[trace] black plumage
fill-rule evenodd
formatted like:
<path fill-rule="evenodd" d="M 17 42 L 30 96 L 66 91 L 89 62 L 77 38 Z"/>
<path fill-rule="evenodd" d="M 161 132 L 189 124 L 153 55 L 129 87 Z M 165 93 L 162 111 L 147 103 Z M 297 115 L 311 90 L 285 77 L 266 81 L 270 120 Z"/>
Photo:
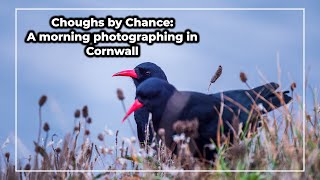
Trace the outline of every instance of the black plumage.
<path fill-rule="evenodd" d="M 250 90 L 233 90 L 216 93 L 209 96 L 215 99 L 221 99 L 221 94 L 223 94 L 223 100 L 225 105 L 229 107 L 234 106 L 241 106 L 242 108 L 238 107 L 239 109 L 233 113 L 239 115 L 239 122 L 245 122 L 248 118 L 248 113 L 254 105 L 260 105 L 265 109 L 260 111 L 263 114 L 281 106 L 288 103 L 292 99 L 287 95 L 288 91 L 282 92 L 276 92 L 279 86 L 278 84 L 272 82 L 255 88 Z M 127 76 L 132 78 L 136 87 L 146 80 L 153 77 L 161 79 L 167 82 L 167 78 L 164 72 L 160 67 L 153 63 L 149 62 L 145 62 L 138 65 L 132 70 L 121 71 L 121 72 L 114 74 L 114 76 Z M 140 142 L 143 143 L 145 140 L 146 125 L 147 125 L 149 117 L 149 111 L 144 107 L 134 112 L 135 120 L 137 125 L 138 137 Z M 284 101 L 282 103 L 277 96 L 277 94 L 281 96 Z M 149 137 L 149 143 L 153 136 L 152 137 L 152 132 Z"/>
<path fill-rule="evenodd" d="M 180 91 L 166 81 L 156 78 L 149 78 L 138 86 L 136 94 L 136 100 L 124 119 L 128 117 L 133 112 L 142 107 L 146 108 L 152 115 L 152 121 L 156 132 L 161 128 L 165 129 L 165 143 L 169 148 L 174 146 L 173 136 L 177 133 L 173 130 L 173 124 L 179 120 L 182 121 L 198 120 L 197 136 L 193 139 L 197 146 L 190 144 L 192 153 L 197 157 L 204 157 L 209 160 L 213 159 L 215 151 L 216 150 L 207 148 L 205 146 L 211 144 L 211 141 L 217 142 L 217 137 L 220 109 L 222 104 L 220 99 L 214 96 L 196 92 Z M 224 129 L 222 133 L 227 134 L 230 130 L 227 124 L 228 121 L 230 125 L 235 115 L 232 111 L 236 111 L 237 107 L 233 105 L 230 105 L 230 109 L 223 109 L 222 117 Z"/>

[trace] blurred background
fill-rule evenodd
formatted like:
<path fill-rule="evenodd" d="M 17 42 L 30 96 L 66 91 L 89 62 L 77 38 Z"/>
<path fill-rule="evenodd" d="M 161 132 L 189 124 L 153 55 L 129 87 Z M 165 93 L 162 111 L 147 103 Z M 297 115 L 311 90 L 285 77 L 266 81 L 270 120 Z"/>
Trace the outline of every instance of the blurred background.
<path fill-rule="evenodd" d="M 90 137 L 94 138 L 106 128 L 114 131 L 119 130 L 119 137 L 131 137 L 132 133 L 127 123 L 122 124 L 121 120 L 124 115 L 121 104 L 116 95 L 116 89 L 120 88 L 124 91 L 126 107 L 130 106 L 134 99 L 135 88 L 131 79 L 123 77 L 110 77 L 116 72 L 127 69 L 132 69 L 138 64 L 148 61 L 158 64 L 166 73 L 170 83 L 174 84 L 178 90 L 188 90 L 206 93 L 210 79 L 219 65 L 223 67 L 222 76 L 211 87 L 210 93 L 234 89 L 244 89 L 248 88 L 239 80 L 239 74 L 241 70 L 247 74 L 249 84 L 253 87 L 266 83 L 259 74 L 260 71 L 268 81 L 278 82 L 277 58 L 281 67 L 281 90 L 289 90 L 291 82 L 297 82 L 297 93 L 302 96 L 303 74 L 302 64 L 303 56 L 303 15 L 301 11 L 142 11 L 18 11 L 17 15 L 18 27 L 17 31 L 18 65 L 18 155 L 19 159 L 27 158 L 34 150 L 33 140 L 37 138 L 38 128 L 38 101 L 41 95 L 48 95 L 48 100 L 43 109 L 43 121 L 48 122 L 52 132 L 57 134 L 60 139 L 68 132 L 72 132 L 74 125 L 74 111 L 87 105 L 93 121 Z M 130 15 L 137 15 L 143 17 L 172 17 L 176 19 L 176 28 L 171 31 L 183 31 L 187 29 L 200 33 L 200 42 L 196 44 L 184 44 L 180 46 L 169 44 L 142 45 L 140 58 L 87 58 L 83 52 L 84 47 L 80 44 L 25 44 L 24 39 L 28 30 L 43 31 L 53 31 L 49 24 L 49 18 L 54 15 L 63 15 L 67 17 L 85 17 L 92 15 L 99 17 L 110 15 L 117 17 L 124 17 Z M 307 83 L 318 88 L 319 66 L 319 58 L 320 54 L 317 48 L 320 44 L 319 25 L 318 21 L 320 17 L 319 3 L 313 0 L 303 4 L 299 1 L 270 1 L 263 3 L 256 3 L 252 1 L 239 1 L 235 4 L 219 1 L 212 2 L 176 4 L 170 2 L 153 5 L 146 2 L 106 3 L 100 1 L 36 2 L 13 2 L 1 2 L 0 37 L 2 41 L 0 51 L 1 56 L 0 63 L 0 108 L 1 120 L 0 145 L 9 138 L 10 144 L 5 148 L 13 153 L 14 145 L 14 34 L 14 8 L 21 7 L 77 7 L 81 8 L 90 7 L 94 8 L 127 7 L 225 7 L 287 7 L 306 8 L 306 69 Z M 307 91 L 306 107 L 314 101 L 307 85 Z M 133 115 L 130 122 L 135 126 Z M 107 141 L 113 142 L 114 138 L 110 137 Z"/>

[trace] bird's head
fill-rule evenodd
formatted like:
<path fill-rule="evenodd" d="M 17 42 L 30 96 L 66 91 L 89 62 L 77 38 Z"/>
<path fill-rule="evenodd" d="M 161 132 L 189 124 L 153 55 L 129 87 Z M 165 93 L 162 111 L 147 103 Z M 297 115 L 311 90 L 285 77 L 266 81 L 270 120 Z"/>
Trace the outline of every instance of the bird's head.
<path fill-rule="evenodd" d="M 155 64 L 150 62 L 144 62 L 135 67 L 133 70 L 125 70 L 114 74 L 113 76 L 124 76 L 131 77 L 133 80 L 136 86 L 136 87 L 145 80 L 152 77 L 158 78 L 167 81 L 167 78 L 165 74 L 161 68 Z"/>
<path fill-rule="evenodd" d="M 149 112 L 163 112 L 169 99 L 177 89 L 174 86 L 170 84 L 166 81 L 158 78 L 148 78 L 148 79 L 141 83 L 137 88 L 136 95 L 136 99 L 132 106 L 130 108 L 123 120 L 124 122 L 128 116 L 135 111 L 141 108 L 141 107 L 145 107 L 147 108 Z"/>

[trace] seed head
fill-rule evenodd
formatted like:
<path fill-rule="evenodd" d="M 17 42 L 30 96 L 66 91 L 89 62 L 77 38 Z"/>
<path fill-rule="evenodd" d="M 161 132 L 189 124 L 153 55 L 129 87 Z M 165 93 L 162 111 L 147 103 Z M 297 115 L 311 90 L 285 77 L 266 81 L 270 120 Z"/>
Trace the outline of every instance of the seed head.
<path fill-rule="evenodd" d="M 212 77 L 210 82 L 213 83 L 221 76 L 222 72 L 222 67 L 220 64 L 219 66 L 213 77 Z"/>
<path fill-rule="evenodd" d="M 295 91 L 294 90 L 296 87 L 296 83 L 294 82 L 292 83 L 290 89 L 291 87 L 291 91 Z"/>
<path fill-rule="evenodd" d="M 87 118 L 88 116 L 88 107 L 85 105 L 82 110 L 82 114 L 84 118 Z"/>
<path fill-rule="evenodd" d="M 219 66 L 213 77 L 211 78 L 210 83 L 208 89 L 209 90 L 212 83 L 216 83 L 214 82 L 221 76 L 222 72 L 222 67 L 220 64 Z"/>
<path fill-rule="evenodd" d="M 91 149 L 88 148 L 86 151 L 86 154 L 89 155 L 92 153 Z"/>
<path fill-rule="evenodd" d="M 197 137 L 198 135 L 198 131 L 199 123 L 197 119 L 195 119 L 191 121 L 187 121 L 186 130 L 186 134 L 190 137 Z"/>
<path fill-rule="evenodd" d="M 5 157 L 7 160 L 7 162 L 9 162 L 10 154 L 11 153 L 7 152 L 5 153 Z"/>
<path fill-rule="evenodd" d="M 307 120 L 311 121 L 311 117 L 308 113 L 308 115 L 306 115 Z"/>
<path fill-rule="evenodd" d="M 165 134 L 165 129 L 161 128 L 158 130 L 159 137 L 160 136 L 164 136 Z"/>
<path fill-rule="evenodd" d="M 36 145 L 35 150 L 36 153 L 40 153 L 41 151 L 41 147 L 38 145 Z"/>
<path fill-rule="evenodd" d="M 181 142 L 179 141 L 184 141 L 186 138 L 185 134 L 183 132 L 182 134 L 176 135 L 173 136 L 173 141 L 177 143 Z"/>
<path fill-rule="evenodd" d="M 75 119 L 76 118 L 79 118 L 81 113 L 80 110 L 77 109 L 74 114 Z"/>
<path fill-rule="evenodd" d="M 86 136 L 90 135 L 90 130 L 85 130 L 85 134 Z"/>
<path fill-rule="evenodd" d="M 198 128 L 199 124 L 197 119 L 193 119 L 195 120 L 187 121 L 178 121 L 173 124 L 173 130 L 177 133 L 179 134 L 184 133 L 186 136 L 191 137 L 197 137 L 198 135 Z"/>
<path fill-rule="evenodd" d="M 47 99 L 47 97 L 48 96 L 44 95 L 39 99 L 38 105 L 39 104 L 40 107 L 42 107 L 45 103 Z"/>
<path fill-rule="evenodd" d="M 122 101 L 123 100 L 125 99 L 123 91 L 119 88 L 117 90 L 117 95 L 118 99 Z"/>
<path fill-rule="evenodd" d="M 183 133 L 185 131 L 186 127 L 186 123 L 182 121 L 178 121 L 174 123 L 173 126 L 173 130 L 177 132 L 179 134 Z"/>
<path fill-rule="evenodd" d="M 86 121 L 89 125 L 90 124 L 92 123 L 92 118 L 90 117 L 86 119 Z"/>
<path fill-rule="evenodd" d="M 50 127 L 48 123 L 46 122 L 43 127 L 43 129 L 46 133 L 47 132 L 50 130 Z"/>
<path fill-rule="evenodd" d="M 101 152 L 104 156 L 107 152 L 107 149 L 105 148 L 101 148 Z"/>
<path fill-rule="evenodd" d="M 98 138 L 100 141 L 104 141 L 104 136 L 101 132 L 98 136 Z"/>
<path fill-rule="evenodd" d="M 247 77 L 245 73 L 244 72 L 240 72 L 240 80 L 244 83 L 248 82 L 247 81 Z"/>
<path fill-rule="evenodd" d="M 29 163 L 25 165 L 24 170 L 30 170 L 31 169 L 31 165 Z"/>
<path fill-rule="evenodd" d="M 61 148 L 59 147 L 58 146 L 55 150 L 58 155 L 61 151 Z"/>
<path fill-rule="evenodd" d="M 74 127 L 74 132 L 76 132 L 80 130 L 81 129 L 77 126 Z"/>

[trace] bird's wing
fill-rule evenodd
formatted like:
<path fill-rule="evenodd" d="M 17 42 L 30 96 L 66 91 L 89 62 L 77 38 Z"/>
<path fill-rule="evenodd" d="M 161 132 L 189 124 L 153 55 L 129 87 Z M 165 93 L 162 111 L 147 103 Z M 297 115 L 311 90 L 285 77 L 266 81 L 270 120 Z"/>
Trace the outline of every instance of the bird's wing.
<path fill-rule="evenodd" d="M 237 106 L 234 102 L 227 100 L 230 99 L 234 101 L 242 106 L 248 110 L 250 110 L 255 101 L 256 104 L 260 104 L 260 103 L 264 106 L 267 111 L 269 111 L 273 110 L 273 107 L 277 108 L 282 106 L 282 105 L 279 99 L 275 94 L 276 90 L 280 87 L 277 83 L 271 82 L 272 83 L 265 84 L 261 86 L 254 88 L 250 90 L 233 90 L 222 92 L 224 96 L 229 98 L 224 98 L 225 103 L 228 105 L 233 105 Z M 291 97 L 287 95 L 286 96 L 287 92 L 288 91 L 283 92 L 284 96 L 283 96 L 285 104 L 291 101 Z M 221 93 L 212 94 L 213 97 L 219 98 L 221 97 Z M 270 103 L 269 103 L 265 101 L 269 101 Z M 270 105 L 271 102 L 272 106 Z"/>
<path fill-rule="evenodd" d="M 271 95 L 274 95 L 272 94 L 276 91 L 275 90 L 279 88 L 279 85 L 277 83 L 271 82 L 255 88 L 252 90 L 259 94 L 263 97 L 267 97 Z"/>

